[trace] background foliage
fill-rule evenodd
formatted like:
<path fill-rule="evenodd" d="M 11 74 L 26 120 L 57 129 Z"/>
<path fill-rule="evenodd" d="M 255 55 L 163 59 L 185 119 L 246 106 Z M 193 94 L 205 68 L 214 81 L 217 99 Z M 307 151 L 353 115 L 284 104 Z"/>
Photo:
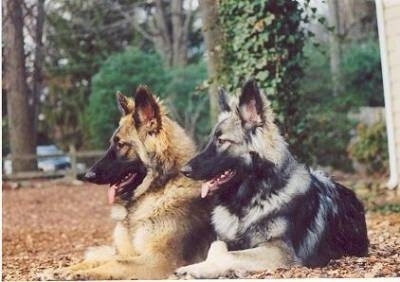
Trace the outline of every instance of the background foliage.
<path fill-rule="evenodd" d="M 85 117 L 85 107 L 88 103 L 89 96 L 91 92 L 91 78 L 98 70 L 100 66 L 112 53 L 119 52 L 135 39 L 133 30 L 126 25 L 117 25 L 121 18 L 120 14 L 110 9 L 107 0 L 93 1 L 64 0 L 51 3 L 46 17 L 47 23 L 47 35 L 45 71 L 47 78 L 47 91 L 43 99 L 42 111 L 47 121 L 41 123 L 41 131 L 50 133 L 51 138 L 63 147 L 73 144 L 79 148 L 87 144 L 89 130 Z M 116 2 L 124 3 L 124 0 L 116 0 Z"/>
<path fill-rule="evenodd" d="M 98 73 L 92 77 L 92 89 L 86 114 L 87 122 L 89 127 L 90 137 L 93 146 L 97 148 L 105 148 L 109 138 L 116 127 L 120 116 L 116 103 L 115 93 L 119 91 L 128 96 L 133 95 L 136 88 L 139 84 L 148 84 L 155 93 L 162 93 L 163 87 L 168 81 L 158 55 L 153 53 L 146 53 L 136 48 L 130 48 L 122 53 L 118 53 L 111 56 L 103 63 Z"/>
<path fill-rule="evenodd" d="M 204 130 L 209 128 L 208 121 L 208 112 L 206 106 L 206 95 L 199 89 L 195 89 L 207 78 L 206 70 L 204 64 L 192 64 L 186 67 L 172 68 L 166 68 L 160 63 L 161 57 L 154 53 L 147 53 L 137 48 L 128 48 L 123 52 L 112 55 L 106 60 L 92 80 L 92 89 L 86 114 L 92 145 L 97 148 L 104 148 L 110 136 L 117 126 L 120 115 L 116 104 L 115 93 L 119 91 L 128 96 L 133 95 L 136 88 L 139 84 L 147 84 L 156 95 L 163 99 L 173 117 L 193 136 L 205 136 Z"/>
<path fill-rule="evenodd" d="M 359 106 L 383 106 L 383 94 L 380 66 L 379 47 L 377 41 L 372 39 L 342 42 L 342 59 L 343 91 L 336 96 L 332 95 L 332 77 L 330 70 L 329 46 L 326 42 L 318 45 L 313 44 L 313 33 L 304 28 L 310 21 L 319 21 L 328 33 L 324 18 L 318 16 L 314 8 L 310 7 L 307 0 L 302 5 L 297 1 L 231 1 L 222 1 L 220 11 L 220 20 L 225 33 L 225 37 L 223 50 L 225 66 L 222 81 L 230 90 L 237 90 L 246 78 L 255 77 L 270 100 L 277 114 L 277 121 L 293 152 L 300 160 L 312 165 L 330 166 L 344 170 L 351 170 L 352 165 L 347 152 L 347 148 L 355 122 L 348 119 L 347 115 L 348 111 L 356 111 Z"/>
<path fill-rule="evenodd" d="M 385 124 L 382 120 L 369 127 L 362 124 L 357 125 L 357 137 L 354 143 L 351 144 L 348 149 L 351 157 L 352 157 L 359 162 L 365 165 L 368 173 L 373 173 L 377 174 L 386 172 L 388 169 L 388 152 L 386 130 Z"/>
<path fill-rule="evenodd" d="M 130 96 L 139 83 L 147 83 L 154 92 L 163 99 L 171 114 L 200 145 L 206 140 L 211 126 L 209 119 L 209 98 L 207 92 L 210 81 L 215 82 L 207 73 L 206 66 L 213 57 L 205 53 L 205 45 L 200 14 L 201 7 L 187 5 L 190 1 L 173 0 L 181 16 L 178 21 L 170 1 L 102 0 L 93 1 L 62 0 L 58 1 L 46 1 L 46 19 L 44 44 L 45 56 L 43 63 L 43 87 L 41 91 L 38 140 L 39 144 L 54 143 L 65 149 L 71 144 L 80 149 L 104 148 L 120 117 L 115 102 L 115 92 L 119 90 Z M 341 35 L 341 55 L 342 91 L 336 96 L 332 95 L 332 77 L 330 67 L 330 52 L 326 37 L 332 31 L 309 1 L 281 0 L 227 0 L 219 1 L 218 16 L 223 39 L 222 50 L 222 71 L 217 78 L 218 84 L 225 87 L 232 93 L 239 89 L 244 80 L 254 76 L 270 100 L 277 115 L 277 121 L 294 154 L 302 161 L 312 165 L 330 166 L 350 171 L 352 160 L 359 157 L 347 150 L 351 139 L 362 132 L 355 130 L 356 122 L 348 119 L 348 112 L 355 111 L 361 106 L 383 106 L 382 81 L 373 2 L 339 2 L 346 10 L 352 5 L 364 14 L 357 27 L 341 12 L 349 31 Z M 7 133 L 7 113 L 3 110 L 3 156 L 9 152 Z M 311 24 L 319 23 L 326 38 L 313 37 Z M 379 160 L 387 158 L 381 150 L 377 150 Z M 185 42 L 178 41 L 182 34 Z M 385 141 L 380 138 L 380 147 Z M 363 146 L 363 150 L 371 150 Z"/>
<path fill-rule="evenodd" d="M 303 68 L 304 75 L 299 84 L 298 92 L 301 96 L 301 107 L 304 111 L 305 125 L 304 129 L 308 137 L 303 140 L 303 147 L 310 152 L 311 163 L 338 168 L 348 171 L 352 169 L 352 163 L 351 159 L 356 156 L 348 154 L 348 143 L 361 132 L 352 130 L 358 123 L 348 117 L 348 112 L 357 112 L 360 106 L 383 106 L 383 94 L 380 64 L 379 47 L 377 42 L 368 41 L 359 43 L 351 42 L 343 50 L 342 70 L 343 74 L 344 91 L 336 96 L 331 96 L 332 83 L 329 68 L 329 54 L 327 45 L 315 46 L 309 43 L 304 47 L 305 60 Z M 379 154 L 377 158 L 387 159 L 387 154 Z M 386 135 L 386 130 L 381 133 Z M 386 144 L 381 143 L 380 147 Z M 381 142 L 385 142 L 382 138 Z"/>
<path fill-rule="evenodd" d="M 369 106 L 374 107 L 379 106 L 383 107 L 384 105 L 383 87 L 381 67 L 379 44 L 376 40 L 367 39 L 365 42 L 353 42 L 344 47 L 342 68 L 345 86 L 346 94 L 351 100 L 353 106 Z"/>

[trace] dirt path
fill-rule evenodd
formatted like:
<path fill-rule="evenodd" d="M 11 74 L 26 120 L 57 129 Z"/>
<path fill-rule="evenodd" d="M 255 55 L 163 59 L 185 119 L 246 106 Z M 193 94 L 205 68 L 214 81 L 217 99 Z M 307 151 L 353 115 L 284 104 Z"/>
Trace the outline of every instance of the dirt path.
<path fill-rule="evenodd" d="M 111 242 L 111 232 L 113 224 L 109 218 L 109 208 L 106 202 L 106 189 L 92 185 L 70 186 L 60 184 L 46 185 L 41 188 L 23 188 L 15 190 L 3 189 L 3 280 L 34 280 L 35 274 L 47 268 L 62 266 L 81 259 L 86 248 L 90 246 L 105 244 Z M 367 216 L 368 220 L 369 236 L 371 242 L 369 258 L 344 258 L 330 263 L 326 268 L 309 269 L 302 267 L 295 267 L 288 270 L 280 270 L 254 274 L 252 278 L 283 277 L 363 277 L 400 276 L 400 213 L 383 214 L 370 212 Z"/>

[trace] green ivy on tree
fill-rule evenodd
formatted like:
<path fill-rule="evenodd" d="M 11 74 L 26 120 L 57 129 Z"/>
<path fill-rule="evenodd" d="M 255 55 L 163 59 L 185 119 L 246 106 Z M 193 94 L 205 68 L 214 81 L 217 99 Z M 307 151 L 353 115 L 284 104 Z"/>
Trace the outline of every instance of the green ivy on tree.
<path fill-rule="evenodd" d="M 220 21 L 225 34 L 223 50 L 224 50 L 224 72 L 222 82 L 231 90 L 239 89 L 243 81 L 251 77 L 256 78 L 261 88 L 270 100 L 277 115 L 277 122 L 280 126 L 294 153 L 304 161 L 309 161 L 309 151 L 302 146 L 303 141 L 309 133 L 304 131 L 304 122 L 303 117 L 306 110 L 301 107 L 301 96 L 297 92 L 299 80 L 302 76 L 303 50 L 304 42 L 311 33 L 302 28 L 302 23 L 308 22 L 311 17 L 315 17 L 315 10 L 311 9 L 311 15 L 308 8 L 309 0 L 302 4 L 295 0 L 247 0 L 241 1 L 228 0 L 220 2 Z"/>

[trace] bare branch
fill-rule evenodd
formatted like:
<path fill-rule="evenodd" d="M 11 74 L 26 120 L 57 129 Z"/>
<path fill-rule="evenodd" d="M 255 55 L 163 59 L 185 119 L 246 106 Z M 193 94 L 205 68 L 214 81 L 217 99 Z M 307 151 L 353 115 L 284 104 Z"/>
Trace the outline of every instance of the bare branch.
<path fill-rule="evenodd" d="M 119 1 L 114 1 L 112 2 L 114 6 L 122 15 L 125 19 L 131 23 L 135 30 L 141 34 L 142 36 L 148 40 L 153 42 L 153 35 L 142 28 L 140 25 L 130 13 L 124 10 L 118 2 Z"/>
<path fill-rule="evenodd" d="M 156 5 L 156 9 L 155 18 L 158 29 L 159 29 L 164 42 L 169 45 L 171 44 L 171 39 L 169 31 L 168 33 L 168 28 L 165 13 L 164 8 L 162 2 L 162 0 L 157 0 L 155 1 Z"/>
<path fill-rule="evenodd" d="M 190 24 L 192 20 L 193 15 L 195 12 L 195 10 L 193 10 L 193 0 L 189 0 L 189 7 L 185 18 L 183 32 L 183 42 L 186 42 L 188 37 L 188 35 L 190 31 Z"/>

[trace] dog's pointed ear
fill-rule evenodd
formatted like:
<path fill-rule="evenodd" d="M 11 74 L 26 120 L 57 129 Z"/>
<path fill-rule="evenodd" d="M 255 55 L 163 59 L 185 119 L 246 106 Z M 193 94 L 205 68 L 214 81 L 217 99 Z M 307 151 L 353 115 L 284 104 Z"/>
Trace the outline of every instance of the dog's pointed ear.
<path fill-rule="evenodd" d="M 118 91 L 116 94 L 117 105 L 122 115 L 126 115 L 132 112 L 134 108 L 133 103 L 133 101 L 129 99 L 129 98 L 125 96 L 120 92 Z"/>
<path fill-rule="evenodd" d="M 231 110 L 231 109 L 228 102 L 228 98 L 226 94 L 224 89 L 222 88 L 218 88 L 218 101 L 219 107 L 222 113 L 223 112 L 230 112 Z"/>
<path fill-rule="evenodd" d="M 260 91 L 255 80 L 250 78 L 244 85 L 242 89 L 242 92 L 239 98 L 239 110 L 240 116 L 243 122 L 247 125 L 252 126 L 258 126 L 263 124 L 265 120 L 264 115 L 264 107 L 263 102 Z"/>
<path fill-rule="evenodd" d="M 135 104 L 134 117 L 138 127 L 144 127 L 148 133 L 157 133 L 161 126 L 161 120 L 160 107 L 156 99 L 152 94 L 147 86 L 141 85 L 136 89 L 135 98 Z"/>

